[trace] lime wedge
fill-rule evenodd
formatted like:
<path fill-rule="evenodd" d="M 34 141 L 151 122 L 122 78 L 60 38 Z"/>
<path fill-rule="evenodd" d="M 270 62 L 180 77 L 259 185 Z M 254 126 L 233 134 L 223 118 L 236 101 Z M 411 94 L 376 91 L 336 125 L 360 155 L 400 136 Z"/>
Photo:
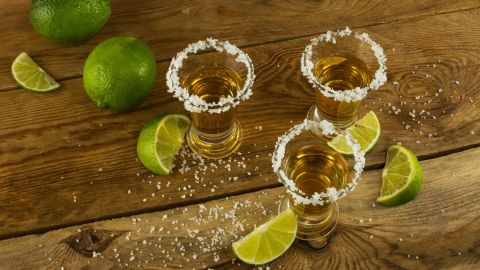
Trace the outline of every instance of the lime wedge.
<path fill-rule="evenodd" d="M 241 239 L 233 243 L 232 247 L 235 254 L 239 259 L 246 263 L 257 265 L 268 263 L 282 255 L 291 245 L 295 239 L 297 228 L 297 221 L 294 213 L 291 209 L 287 209 L 266 223 L 260 226 L 250 233 Z"/>
<path fill-rule="evenodd" d="M 16 58 L 12 64 L 11 71 L 16 82 L 24 88 L 30 90 L 38 92 L 45 92 L 53 90 L 59 88 L 60 84 L 58 83 L 36 63 L 24 52 L 21 52 Z"/>
<path fill-rule="evenodd" d="M 356 121 L 353 125 L 346 129 L 346 132 L 352 136 L 360 145 L 362 151 L 367 152 L 371 150 L 375 145 L 380 137 L 381 131 L 380 123 L 376 115 L 373 111 L 371 111 L 360 119 Z M 345 137 L 342 135 L 338 135 L 327 144 L 337 151 L 343 154 L 352 154 L 352 149 L 347 143 Z"/>
<path fill-rule="evenodd" d="M 173 165 L 173 161 L 175 156 L 179 151 L 183 143 L 185 134 L 190 124 L 190 119 L 184 115 L 174 114 L 165 114 L 156 117 L 147 122 L 140 133 L 137 144 L 137 153 L 140 161 L 146 168 L 155 173 L 162 175 L 168 175 Z"/>
<path fill-rule="evenodd" d="M 422 169 L 415 155 L 408 149 L 400 145 L 393 145 L 388 148 L 386 164 L 382 174 L 383 181 L 380 192 L 380 197 L 377 198 L 377 202 L 387 206 L 393 206 L 403 204 L 410 201 L 416 197 L 423 183 L 423 174 Z"/>

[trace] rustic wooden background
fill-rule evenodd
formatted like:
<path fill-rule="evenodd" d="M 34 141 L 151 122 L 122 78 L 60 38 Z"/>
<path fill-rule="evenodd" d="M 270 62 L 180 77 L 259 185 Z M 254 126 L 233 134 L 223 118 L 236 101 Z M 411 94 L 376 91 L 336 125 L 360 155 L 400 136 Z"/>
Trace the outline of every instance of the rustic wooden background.
<path fill-rule="evenodd" d="M 327 30 L 350 27 L 356 31 L 366 31 L 385 48 L 389 83 L 365 99 L 361 114 L 373 109 L 380 118 L 383 133 L 377 146 L 367 157 L 367 171 L 357 189 L 340 201 L 340 223 L 329 246 L 321 250 L 313 250 L 299 242 L 282 257 L 269 265 L 270 269 L 480 269 L 480 263 L 480 57 L 480 4 L 479 0 L 327 1 L 242 1 L 224 0 L 158 1 L 112 0 L 112 17 L 100 33 L 86 42 L 73 45 L 58 44 L 44 39 L 34 32 L 28 20 L 29 0 L 0 1 L 0 269 L 174 269 L 183 268 L 248 269 L 252 267 L 235 260 L 229 248 L 232 242 L 275 214 L 277 200 L 284 192 L 271 170 L 270 155 L 277 138 L 293 124 L 302 120 L 313 101 L 314 93 L 300 72 L 299 57 L 310 38 Z M 223 169 L 226 164 L 198 165 L 188 152 L 176 161 L 179 166 L 184 158 L 192 170 L 183 174 L 177 170 L 167 177 L 153 176 L 136 161 L 136 140 L 143 123 L 161 112 L 184 112 L 183 107 L 166 92 L 165 75 L 171 57 L 189 43 L 209 36 L 229 40 L 247 52 L 253 60 L 257 75 L 253 97 L 239 107 L 238 114 L 243 126 L 245 138 L 239 154 L 230 158 L 231 171 Z M 134 36 L 148 43 L 156 56 L 158 64 L 158 81 L 152 94 L 142 106 L 133 112 L 119 113 L 98 109 L 85 93 L 82 83 L 83 64 L 89 52 L 101 41 L 116 35 Z M 387 208 L 373 204 L 378 194 L 386 147 L 399 141 L 417 154 L 425 171 L 425 183 L 417 199 L 402 206 Z M 10 73 L 11 62 L 22 51 L 26 52 L 62 84 L 62 89 L 44 94 L 31 93 L 17 86 Z M 232 208 L 244 226 L 242 231 L 227 213 Z M 215 241 L 214 247 L 200 239 Z M 402 109 L 395 115 L 392 106 Z M 205 165 L 209 170 L 199 172 Z"/>

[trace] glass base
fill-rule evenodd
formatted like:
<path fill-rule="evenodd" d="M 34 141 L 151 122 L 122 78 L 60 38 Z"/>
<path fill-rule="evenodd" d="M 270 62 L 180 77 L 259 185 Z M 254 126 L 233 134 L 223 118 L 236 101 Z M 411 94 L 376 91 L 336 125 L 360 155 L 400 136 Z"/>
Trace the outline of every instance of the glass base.
<path fill-rule="evenodd" d="M 315 104 L 310 107 L 310 108 L 307 114 L 307 119 L 310 121 L 317 122 L 317 123 L 323 120 L 326 120 L 330 122 L 337 128 L 342 130 L 347 128 L 353 124 L 356 120 L 356 116 L 352 118 L 347 121 L 340 121 L 332 119 L 330 119 L 322 115 L 316 104 Z M 312 129 L 312 133 L 316 135 L 318 137 L 324 137 L 320 129 Z"/>
<path fill-rule="evenodd" d="M 328 244 L 334 230 L 337 224 L 339 213 L 337 204 L 334 202 L 330 204 L 330 210 L 321 217 L 317 217 L 305 215 L 300 215 L 297 213 L 295 213 L 297 218 L 298 225 L 296 238 L 302 240 L 307 241 L 310 246 L 314 248 L 319 249 L 324 247 Z M 294 210 L 291 206 L 291 203 L 288 196 L 284 196 L 279 206 L 279 213 L 291 207 L 293 211 Z"/>
<path fill-rule="evenodd" d="M 186 139 L 187 143 L 190 149 L 194 152 L 203 157 L 210 159 L 218 159 L 226 157 L 237 151 L 241 144 L 243 138 L 243 134 L 241 126 L 238 120 L 236 120 L 233 125 L 231 129 L 225 132 L 217 134 L 208 134 L 198 131 L 192 124 L 187 132 Z"/>

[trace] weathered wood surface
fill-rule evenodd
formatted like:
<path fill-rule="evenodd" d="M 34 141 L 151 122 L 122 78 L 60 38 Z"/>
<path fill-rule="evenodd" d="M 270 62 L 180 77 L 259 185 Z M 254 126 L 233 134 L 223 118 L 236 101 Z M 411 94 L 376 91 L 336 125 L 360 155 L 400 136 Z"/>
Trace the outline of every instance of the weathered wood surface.
<path fill-rule="evenodd" d="M 80 44 L 68 45 L 57 44 L 41 37 L 33 31 L 28 19 L 28 14 L 31 0 L 0 0 L 0 9 L 0 91 L 18 88 L 10 75 L 10 64 L 21 51 L 26 51 L 57 79 L 62 80 L 81 76 L 83 65 L 86 57 L 96 44 L 109 37 L 117 35 L 135 36 L 149 43 L 158 60 L 169 59 L 188 43 L 211 36 L 229 40 L 241 46 L 259 44 L 319 33 L 324 30 L 347 26 L 363 26 L 410 19 L 415 17 L 470 9 L 480 7 L 480 3 L 475 0 L 452 1 L 446 0 L 435 0 L 421 1 L 411 0 L 397 1 L 393 0 L 385 1 L 378 0 L 369 2 L 354 0 L 340 1 L 266 1 L 262 0 L 242 1 L 231 0 L 157 1 L 119 0 L 112 1 L 112 17 L 100 33 L 89 41 Z"/>
<path fill-rule="evenodd" d="M 4 238 L 107 218 L 168 208 L 278 185 L 270 166 L 270 155 L 277 137 L 283 133 L 294 123 L 302 120 L 313 101 L 313 91 L 300 73 L 298 58 L 310 37 L 306 37 L 245 48 L 253 60 L 258 74 L 253 97 L 239 107 L 239 117 L 245 130 L 245 140 L 241 150 L 243 156 L 235 156 L 230 173 L 221 166 L 212 173 L 212 165 L 205 175 L 196 173 L 204 178 L 201 183 L 194 183 L 194 171 L 202 167 L 193 165 L 191 157 L 186 159 L 193 169 L 183 175 L 177 172 L 168 177 L 152 177 L 136 160 L 135 144 L 139 131 L 147 120 L 161 112 L 183 112 L 182 106 L 166 93 L 164 78 L 168 62 L 159 63 L 159 76 L 156 89 L 145 104 L 135 111 L 127 113 L 115 113 L 96 108 L 84 93 L 81 79 L 65 80 L 63 89 L 40 96 L 20 89 L 0 93 L 0 208 L 0 238 Z M 480 9 L 464 11 L 371 26 L 355 30 L 367 31 L 384 46 L 388 57 L 389 83 L 368 97 L 361 114 L 371 109 L 377 113 L 382 123 L 383 134 L 377 146 L 368 157 L 369 167 L 380 167 L 383 163 L 386 146 L 400 140 L 423 159 L 476 146 L 480 143 L 479 103 L 480 59 L 479 35 Z M 388 102 L 402 110 L 397 116 L 389 112 Z M 409 114 L 416 109 L 415 122 Z M 157 182 L 161 182 L 161 190 L 157 190 Z M 247 168 L 240 166 L 243 158 Z"/>
<path fill-rule="evenodd" d="M 339 201 L 340 213 L 339 225 L 329 245 L 322 250 L 313 250 L 298 242 L 284 255 L 270 265 L 272 269 L 478 269 L 480 265 L 480 201 L 478 194 L 480 168 L 471 164 L 480 164 L 480 148 L 469 150 L 421 162 L 426 177 L 421 191 L 415 200 L 397 207 L 386 207 L 374 204 L 381 183 L 381 170 L 366 171 L 359 186 L 351 193 Z M 145 269 L 203 269 L 208 267 L 245 269 L 250 267 L 237 261 L 232 264 L 233 255 L 229 247 L 235 239 L 248 233 L 253 227 L 267 221 L 277 210 L 277 201 L 285 193 L 284 187 L 260 191 L 208 202 L 204 204 L 76 226 L 53 231 L 40 235 L 33 235 L 0 241 L 0 269 L 60 269 L 62 265 L 66 269 L 116 269 L 120 268 Z M 438 168 L 453 168 L 450 170 L 442 170 Z"/>

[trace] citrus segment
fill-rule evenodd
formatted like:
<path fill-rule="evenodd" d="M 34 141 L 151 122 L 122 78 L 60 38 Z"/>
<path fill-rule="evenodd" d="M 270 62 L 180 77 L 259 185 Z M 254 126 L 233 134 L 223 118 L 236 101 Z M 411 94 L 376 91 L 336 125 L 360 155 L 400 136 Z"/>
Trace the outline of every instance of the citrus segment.
<path fill-rule="evenodd" d="M 52 77 L 35 62 L 24 52 L 21 52 L 16 58 L 13 62 L 11 67 L 11 71 L 13 76 L 17 83 L 21 85 L 24 88 L 32 91 L 41 92 L 45 92 L 53 90 L 59 88 L 60 86 Z"/>
<path fill-rule="evenodd" d="M 410 201 L 416 197 L 423 183 L 423 172 L 416 156 L 408 149 L 400 145 L 393 145 L 388 148 L 387 155 L 386 164 L 382 174 L 383 181 L 380 193 L 380 197 L 377 198 L 377 202 L 389 206 L 393 206 L 403 204 Z"/>
<path fill-rule="evenodd" d="M 140 161 L 146 168 L 155 173 L 162 175 L 168 175 L 173 165 L 173 159 L 180 149 L 183 143 L 185 134 L 190 124 L 190 119 L 184 115 L 174 114 L 165 114 L 154 118 L 145 124 L 139 136 L 137 144 L 137 153 Z"/>
<path fill-rule="evenodd" d="M 287 209 L 266 223 L 258 227 L 252 232 L 236 242 L 232 244 L 233 251 L 238 258 L 247 263 L 256 265 L 268 263 L 282 255 L 291 245 L 295 239 L 297 228 L 297 221 L 294 213 L 291 209 Z"/>
<path fill-rule="evenodd" d="M 376 115 L 373 111 L 371 111 L 360 119 L 356 121 L 353 125 L 346 129 L 346 132 L 351 135 L 358 144 L 360 144 L 362 151 L 367 152 L 371 150 L 375 145 L 380 137 L 381 131 L 380 123 Z M 342 135 L 338 135 L 327 144 L 342 154 L 353 154 L 351 147 L 347 143 L 345 137 Z"/>

